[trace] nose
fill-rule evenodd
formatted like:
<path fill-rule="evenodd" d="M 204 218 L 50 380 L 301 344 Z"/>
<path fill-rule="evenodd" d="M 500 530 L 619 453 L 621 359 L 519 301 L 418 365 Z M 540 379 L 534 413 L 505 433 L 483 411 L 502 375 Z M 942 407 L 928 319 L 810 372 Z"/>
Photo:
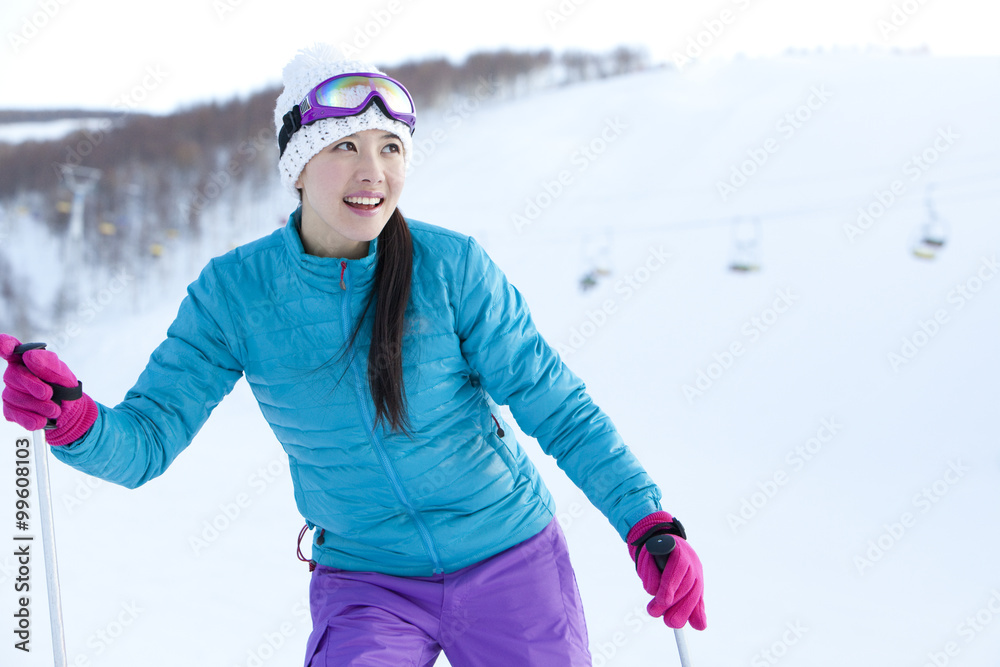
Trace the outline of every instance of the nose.
<path fill-rule="evenodd" d="M 384 173 L 379 158 L 379 150 L 364 150 L 363 149 L 357 175 L 360 181 L 371 183 L 378 183 L 383 181 Z"/>

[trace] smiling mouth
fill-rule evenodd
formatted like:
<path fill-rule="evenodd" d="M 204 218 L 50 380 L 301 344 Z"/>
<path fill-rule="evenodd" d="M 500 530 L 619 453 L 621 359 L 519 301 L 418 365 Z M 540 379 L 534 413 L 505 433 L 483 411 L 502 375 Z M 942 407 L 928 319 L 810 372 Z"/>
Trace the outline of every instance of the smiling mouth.
<path fill-rule="evenodd" d="M 383 198 L 359 197 L 348 197 L 343 200 L 349 207 L 360 210 L 374 210 L 381 206 L 385 199 Z"/>

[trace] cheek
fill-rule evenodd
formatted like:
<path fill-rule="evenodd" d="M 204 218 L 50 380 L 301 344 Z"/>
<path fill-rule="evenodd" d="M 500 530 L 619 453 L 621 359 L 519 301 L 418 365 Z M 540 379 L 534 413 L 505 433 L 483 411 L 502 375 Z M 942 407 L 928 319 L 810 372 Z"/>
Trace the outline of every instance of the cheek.
<path fill-rule="evenodd" d="M 313 168 L 308 176 L 301 179 L 305 190 L 311 193 L 311 198 L 315 201 L 339 201 L 344 187 L 344 181 L 338 169 L 324 168 Z"/>
<path fill-rule="evenodd" d="M 308 182 L 314 184 L 320 184 L 333 185 L 341 182 L 345 177 L 346 169 L 334 159 L 327 159 L 319 160 L 315 159 L 308 163 L 303 171 L 303 178 Z"/>
<path fill-rule="evenodd" d="M 387 179 L 395 196 L 399 196 L 405 183 L 406 175 L 405 170 L 401 164 L 398 168 L 387 173 Z"/>

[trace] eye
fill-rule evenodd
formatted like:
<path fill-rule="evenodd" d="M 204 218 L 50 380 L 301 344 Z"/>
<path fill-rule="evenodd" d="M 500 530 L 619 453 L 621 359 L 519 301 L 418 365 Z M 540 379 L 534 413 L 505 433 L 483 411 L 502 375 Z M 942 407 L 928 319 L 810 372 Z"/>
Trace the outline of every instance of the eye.
<path fill-rule="evenodd" d="M 383 152 L 396 153 L 400 153 L 401 149 L 400 145 L 396 143 L 391 143 L 382 148 Z"/>
<path fill-rule="evenodd" d="M 350 141 L 345 141 L 340 143 L 333 146 L 333 150 L 356 150 L 356 147 L 354 143 Z"/>

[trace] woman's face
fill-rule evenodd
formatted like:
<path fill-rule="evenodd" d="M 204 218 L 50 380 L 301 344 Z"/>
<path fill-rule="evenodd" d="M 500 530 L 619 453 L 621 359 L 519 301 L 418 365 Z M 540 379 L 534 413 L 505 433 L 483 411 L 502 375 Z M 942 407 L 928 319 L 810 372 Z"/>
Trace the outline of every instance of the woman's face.
<path fill-rule="evenodd" d="M 397 205 L 405 179 L 405 172 L 401 141 L 395 135 L 379 129 L 369 129 L 347 136 L 324 148 L 308 162 L 296 182 L 302 193 L 301 237 L 305 251 L 312 255 L 353 259 L 367 255 L 369 242 L 381 232 Z"/>

